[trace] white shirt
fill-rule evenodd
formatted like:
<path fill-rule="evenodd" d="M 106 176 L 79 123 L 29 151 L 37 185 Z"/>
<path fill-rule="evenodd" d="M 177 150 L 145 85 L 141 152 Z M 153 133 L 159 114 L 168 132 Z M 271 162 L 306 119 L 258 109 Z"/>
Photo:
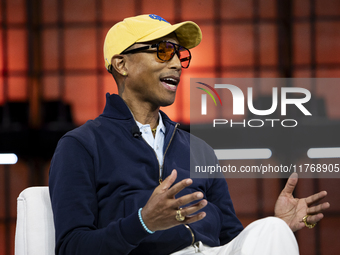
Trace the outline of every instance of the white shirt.
<path fill-rule="evenodd" d="M 155 152 L 160 166 L 164 165 L 163 164 L 163 152 L 165 133 L 165 127 L 162 120 L 161 114 L 159 112 L 159 124 L 158 124 L 156 132 L 155 137 L 153 136 L 150 125 L 148 124 L 144 125 L 137 121 L 136 122 L 139 128 L 143 138 L 150 146 Z M 160 168 L 162 172 L 162 167 L 160 167 Z M 162 173 L 163 172 L 159 173 L 162 174 Z"/>

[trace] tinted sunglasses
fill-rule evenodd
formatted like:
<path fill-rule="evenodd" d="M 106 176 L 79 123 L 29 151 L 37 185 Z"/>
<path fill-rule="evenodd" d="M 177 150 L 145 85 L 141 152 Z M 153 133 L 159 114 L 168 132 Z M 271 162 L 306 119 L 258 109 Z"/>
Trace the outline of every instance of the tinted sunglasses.
<path fill-rule="evenodd" d="M 181 63 L 182 68 L 188 68 L 191 59 L 191 55 L 190 51 L 186 48 L 178 44 L 167 41 L 160 41 L 158 43 L 130 50 L 123 51 L 121 54 L 130 54 L 145 51 L 151 48 L 157 48 L 157 56 L 160 60 L 165 61 L 169 61 L 173 58 L 175 54 L 177 55 Z"/>

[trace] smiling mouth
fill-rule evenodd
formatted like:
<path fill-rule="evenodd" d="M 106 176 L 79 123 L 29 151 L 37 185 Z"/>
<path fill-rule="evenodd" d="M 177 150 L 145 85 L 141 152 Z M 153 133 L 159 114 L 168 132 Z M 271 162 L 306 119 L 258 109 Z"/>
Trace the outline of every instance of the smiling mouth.
<path fill-rule="evenodd" d="M 161 78 L 160 81 L 162 82 L 163 86 L 164 86 L 168 89 L 173 91 L 177 89 L 177 85 L 178 85 L 180 80 L 178 79 L 180 78 L 174 77 L 163 77 L 165 78 Z"/>

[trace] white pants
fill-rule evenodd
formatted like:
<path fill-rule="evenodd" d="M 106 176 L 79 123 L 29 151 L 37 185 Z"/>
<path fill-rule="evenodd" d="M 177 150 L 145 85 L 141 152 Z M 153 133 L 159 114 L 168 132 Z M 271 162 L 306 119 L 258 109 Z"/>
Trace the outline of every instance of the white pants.
<path fill-rule="evenodd" d="M 269 217 L 267 218 L 261 219 L 251 223 L 235 238 L 230 242 L 222 246 L 216 247 L 210 247 L 198 242 L 180 251 L 173 253 L 173 255 L 188 255 L 193 254 L 216 255 L 294 255 L 299 254 L 298 244 L 292 231 L 284 221 L 276 217 Z"/>

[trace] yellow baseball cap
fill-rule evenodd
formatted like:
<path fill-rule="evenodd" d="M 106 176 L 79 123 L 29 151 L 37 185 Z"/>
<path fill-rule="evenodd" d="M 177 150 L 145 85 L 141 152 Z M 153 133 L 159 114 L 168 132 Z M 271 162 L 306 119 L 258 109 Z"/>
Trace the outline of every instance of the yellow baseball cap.
<path fill-rule="evenodd" d="M 160 16 L 153 14 L 148 15 L 141 15 L 127 18 L 111 27 L 106 36 L 104 43 L 104 54 L 105 66 L 108 71 L 111 64 L 111 60 L 114 55 L 121 53 L 135 43 L 151 41 L 162 37 L 174 32 L 176 33 L 180 45 L 189 49 L 198 45 L 202 38 L 202 34 L 198 25 L 191 21 L 187 21 L 172 25 Z"/>

